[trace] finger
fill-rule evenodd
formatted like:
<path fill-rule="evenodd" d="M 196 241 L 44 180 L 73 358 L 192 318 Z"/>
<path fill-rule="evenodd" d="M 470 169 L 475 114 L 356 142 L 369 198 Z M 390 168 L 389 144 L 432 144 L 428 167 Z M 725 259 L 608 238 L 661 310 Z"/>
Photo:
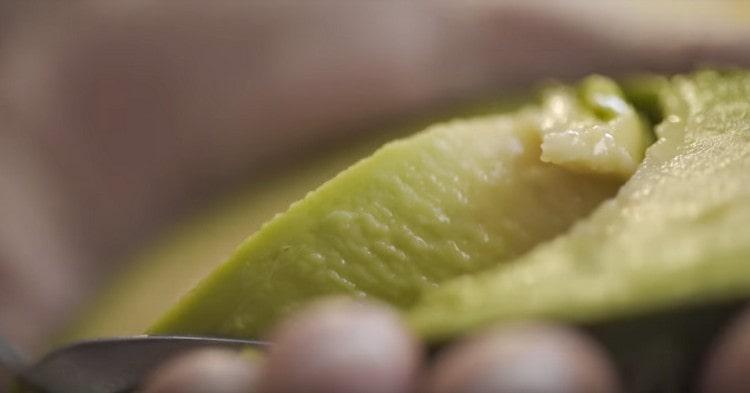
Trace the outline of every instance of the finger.
<path fill-rule="evenodd" d="M 249 356 L 245 356 L 235 351 L 220 349 L 202 349 L 178 357 L 166 363 L 155 371 L 147 380 L 144 386 L 143 393 L 248 393 L 256 391 L 258 368 L 257 364 L 251 361 Z"/>
<path fill-rule="evenodd" d="M 395 311 L 383 305 L 338 299 L 317 304 L 290 318 L 277 328 L 272 336 L 272 345 L 260 383 L 262 392 L 286 393 L 300 392 L 315 393 L 357 392 L 362 393 L 399 393 L 412 391 L 423 353 L 417 341 L 404 326 Z"/>
<path fill-rule="evenodd" d="M 729 325 L 726 331 L 721 334 L 708 356 L 703 376 L 700 383 L 701 387 L 700 392 L 707 393 L 724 393 L 747 392 L 750 385 L 750 308 L 740 314 L 738 318 Z"/>
<path fill-rule="evenodd" d="M 547 325 L 519 325 L 499 329 L 471 338 L 452 347 L 439 356 L 427 377 L 425 390 L 430 393 L 612 393 L 620 391 L 615 371 L 601 348 L 589 338 L 569 328 Z"/>

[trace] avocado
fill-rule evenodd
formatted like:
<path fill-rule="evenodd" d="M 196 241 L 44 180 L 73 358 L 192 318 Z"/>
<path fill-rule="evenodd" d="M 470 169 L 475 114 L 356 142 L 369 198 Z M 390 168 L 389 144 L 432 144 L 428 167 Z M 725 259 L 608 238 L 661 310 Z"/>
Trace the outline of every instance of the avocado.
<path fill-rule="evenodd" d="M 245 337 L 261 337 L 272 323 L 311 299 L 330 294 L 347 294 L 357 297 L 373 297 L 408 310 L 422 293 L 454 277 L 479 272 L 519 257 L 537 244 L 554 238 L 617 191 L 631 162 L 643 154 L 651 133 L 613 83 L 601 77 L 579 89 L 552 87 L 541 105 L 527 106 L 514 113 L 457 120 L 431 127 L 410 138 L 392 142 L 345 171 L 269 222 L 240 246 L 235 255 L 199 285 L 148 332 L 154 334 L 202 334 Z M 543 139 L 554 145 L 543 159 Z M 559 132 L 567 125 L 575 125 L 577 133 Z M 593 156 L 591 168 L 585 171 L 587 154 Z M 566 142 L 572 147 L 560 149 Z M 598 139 L 606 146 L 597 146 Z"/>
<path fill-rule="evenodd" d="M 745 225 L 750 220 L 750 73 L 743 71 L 704 71 L 672 78 L 640 77 L 619 84 L 595 75 L 575 87 L 556 85 L 543 90 L 541 102 L 501 115 L 485 115 L 434 126 L 413 137 L 391 143 L 316 190 L 251 235 L 228 262 L 201 283 L 148 331 L 152 332 L 261 337 L 269 325 L 311 298 L 331 293 L 378 297 L 399 306 L 414 329 L 435 345 L 493 324 L 520 319 L 567 321 L 588 330 L 605 344 L 620 368 L 628 393 L 688 392 L 706 346 L 750 294 L 750 234 Z M 103 323 L 75 336 L 112 334 Z M 100 315 L 111 315 L 112 307 L 99 307 Z M 134 275 L 147 282 L 149 275 Z"/>

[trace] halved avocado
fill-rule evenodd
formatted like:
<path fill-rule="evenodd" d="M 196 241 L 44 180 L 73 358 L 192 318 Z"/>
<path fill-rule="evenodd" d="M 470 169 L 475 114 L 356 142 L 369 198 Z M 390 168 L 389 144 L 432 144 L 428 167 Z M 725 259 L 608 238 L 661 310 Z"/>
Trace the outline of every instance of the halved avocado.
<path fill-rule="evenodd" d="M 601 77 L 586 81 L 580 90 L 559 87 L 549 88 L 542 105 L 525 107 L 515 113 L 458 120 L 431 127 L 413 137 L 388 144 L 370 157 L 354 165 L 263 226 L 240 247 L 235 255 L 189 294 L 148 332 L 155 334 L 203 334 L 242 337 L 261 337 L 271 324 L 306 302 L 323 295 L 336 294 L 377 298 L 407 310 L 423 291 L 439 287 L 443 282 L 457 276 L 479 272 L 519 257 L 539 243 L 552 239 L 605 200 L 613 196 L 650 141 L 651 133 L 614 83 Z"/>

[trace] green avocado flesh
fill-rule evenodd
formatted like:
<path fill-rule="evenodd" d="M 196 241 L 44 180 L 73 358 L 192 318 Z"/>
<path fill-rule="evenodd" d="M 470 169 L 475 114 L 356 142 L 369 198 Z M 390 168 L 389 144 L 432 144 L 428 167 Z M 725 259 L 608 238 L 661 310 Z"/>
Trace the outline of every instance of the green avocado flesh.
<path fill-rule="evenodd" d="M 440 341 L 492 323 L 522 319 L 552 319 L 586 324 L 617 319 L 682 306 L 720 302 L 750 295 L 750 233 L 742 223 L 750 222 L 750 76 L 743 72 L 706 72 L 649 82 L 649 91 L 658 98 L 658 109 L 646 108 L 650 115 L 657 111 L 663 121 L 656 128 L 656 142 L 642 117 L 613 81 L 598 76 L 587 79 L 577 88 L 558 86 L 546 90 L 541 103 L 508 114 L 457 120 L 430 128 L 410 138 L 394 142 L 345 171 L 266 224 L 240 246 L 235 254 L 187 295 L 148 331 L 155 334 L 204 334 L 258 338 L 276 321 L 307 301 L 331 293 L 379 299 L 398 306 L 421 337 Z"/>
<path fill-rule="evenodd" d="M 616 192 L 623 180 L 605 170 L 573 170 L 541 159 L 544 122 L 554 116 L 556 121 L 614 128 L 619 120 L 636 112 L 622 101 L 621 93 L 610 83 L 599 84 L 605 88 L 585 88 L 578 92 L 556 87 L 549 96 L 565 99 L 570 105 L 552 105 L 547 98 L 542 106 L 530 106 L 512 114 L 458 120 L 432 127 L 415 136 L 388 144 L 370 157 L 349 168 L 268 223 L 241 246 L 235 255 L 187 296 L 149 331 L 158 334 L 207 334 L 248 337 L 260 337 L 272 323 L 310 299 L 333 293 L 373 297 L 406 309 L 414 304 L 421 292 L 439 286 L 443 281 L 460 275 L 479 272 L 524 254 L 535 245 L 555 237 Z M 609 113 L 606 120 L 597 115 L 604 107 L 596 100 L 586 100 L 593 95 L 607 97 L 625 104 L 624 113 Z M 650 134 L 641 123 L 617 129 L 628 140 L 647 140 Z"/>

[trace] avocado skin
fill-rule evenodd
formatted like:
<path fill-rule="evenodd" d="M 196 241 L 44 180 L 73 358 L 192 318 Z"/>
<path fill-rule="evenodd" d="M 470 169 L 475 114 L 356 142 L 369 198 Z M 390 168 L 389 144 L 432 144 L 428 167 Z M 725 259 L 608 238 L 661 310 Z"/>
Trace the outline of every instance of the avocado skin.
<path fill-rule="evenodd" d="M 591 334 L 605 346 L 619 372 L 624 393 L 689 393 L 696 392 L 708 350 L 727 325 L 746 303 L 745 301 L 731 301 L 717 304 L 688 307 L 651 313 L 635 317 L 611 320 L 582 327 L 586 332 Z"/>
<path fill-rule="evenodd" d="M 577 328 L 590 335 L 604 347 L 618 374 L 622 388 L 621 393 L 699 393 L 698 386 L 709 350 L 728 325 L 744 307 L 748 306 L 748 300 L 741 300 L 713 304 L 685 307 L 649 313 L 632 317 L 620 318 L 589 324 L 577 324 Z M 452 344 L 453 340 L 434 341 L 428 348 L 429 359 L 433 359 L 442 351 Z"/>
<path fill-rule="evenodd" d="M 603 345 L 618 373 L 622 387 L 622 393 L 698 393 L 697 388 L 708 352 L 718 337 L 747 303 L 745 300 L 706 305 L 687 307 L 650 313 L 633 317 L 619 318 L 591 324 L 578 324 L 577 327 Z M 429 358 L 433 358 L 451 344 L 453 340 L 435 341 L 428 348 Z"/>

